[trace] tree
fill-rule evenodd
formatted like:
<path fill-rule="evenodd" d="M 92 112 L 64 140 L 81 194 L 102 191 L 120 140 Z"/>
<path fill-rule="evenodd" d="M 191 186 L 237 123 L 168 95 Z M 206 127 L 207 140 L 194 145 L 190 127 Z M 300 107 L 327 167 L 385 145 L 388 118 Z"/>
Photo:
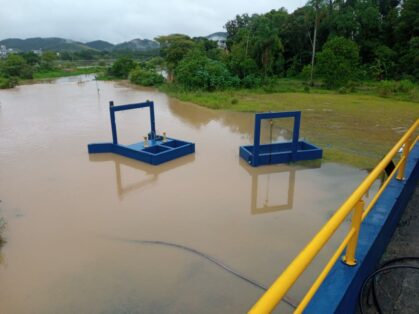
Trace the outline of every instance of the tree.
<path fill-rule="evenodd" d="M 264 16 L 255 16 L 252 21 L 253 41 L 251 51 L 256 63 L 262 71 L 262 72 L 265 77 L 274 73 L 279 74 L 283 72 L 283 56 L 282 58 L 283 46 L 281 40 L 279 37 L 279 30 L 273 23 L 273 21 Z"/>
<path fill-rule="evenodd" d="M 164 82 L 164 80 L 163 76 L 159 74 L 153 69 L 147 69 L 141 67 L 141 66 L 137 66 L 130 72 L 129 77 L 131 82 L 144 86 L 154 86 L 160 84 Z"/>
<path fill-rule="evenodd" d="M 228 33 L 227 37 L 228 49 L 231 55 L 227 59 L 229 62 L 229 68 L 241 78 L 251 74 L 269 76 L 275 74 L 283 74 L 284 59 L 282 54 L 284 49 L 279 34 L 279 26 L 284 20 L 283 16 L 287 14 L 286 11 L 281 10 L 279 11 L 272 11 L 265 15 L 252 15 L 250 18 L 248 15 L 236 16 L 236 19 L 228 22 L 225 27 Z"/>
<path fill-rule="evenodd" d="M 21 53 L 21 55 L 25 60 L 28 65 L 32 66 L 40 64 L 41 60 L 40 56 L 31 51 L 32 52 L 29 52 Z"/>
<path fill-rule="evenodd" d="M 350 80 L 357 78 L 357 73 L 359 58 L 359 49 L 355 42 L 342 37 L 334 37 L 324 44 L 322 51 L 317 56 L 317 64 L 316 68 L 318 73 L 324 80 L 326 86 L 330 88 L 342 86 Z"/>
<path fill-rule="evenodd" d="M 244 36 L 245 34 L 247 43 L 249 39 L 249 32 L 244 33 L 240 30 L 247 29 L 248 29 L 251 18 L 248 14 L 245 14 L 241 15 L 237 15 L 235 19 L 233 20 L 228 21 L 225 26 L 224 26 L 227 32 L 227 34 L 226 45 L 228 50 L 231 50 L 233 44 L 239 42 L 243 40 L 243 34 Z"/>
<path fill-rule="evenodd" d="M 230 54 L 228 56 L 228 66 L 231 71 L 241 79 L 249 75 L 253 74 L 258 73 L 258 67 L 256 63 L 246 52 L 245 43 L 237 43 L 232 46 Z"/>
<path fill-rule="evenodd" d="M 394 66 L 394 61 L 396 54 L 393 50 L 383 44 L 375 49 L 375 61 L 372 66 L 372 73 L 375 78 L 381 80 L 390 78 L 390 76 L 393 72 Z"/>
<path fill-rule="evenodd" d="M 312 46 L 310 42 L 311 37 L 310 32 L 312 25 L 310 13 L 312 8 L 305 6 L 296 10 L 291 14 L 287 16 L 284 24 L 280 28 L 280 35 L 284 48 L 285 67 L 287 71 L 287 75 L 295 75 L 301 72 L 303 66 L 310 62 L 312 54 Z"/>
<path fill-rule="evenodd" d="M 119 78 L 127 78 L 130 72 L 130 71 L 134 69 L 136 65 L 132 58 L 126 57 L 122 57 L 113 63 L 113 65 L 108 69 L 108 73 L 112 76 Z"/>
<path fill-rule="evenodd" d="M 321 10 L 325 7 L 324 5 L 326 4 L 324 0 L 312 0 L 308 3 L 313 7 L 314 11 L 314 25 L 313 29 L 312 50 L 311 65 L 310 80 L 310 84 L 313 85 L 313 80 L 314 66 L 316 50 L 317 36 L 317 34 L 319 26 L 321 15 L 322 17 Z"/>
<path fill-rule="evenodd" d="M 54 70 L 54 62 L 57 58 L 57 54 L 55 52 L 49 51 L 45 51 L 47 52 L 43 52 L 41 56 L 41 60 L 40 69 L 43 71 L 50 71 Z"/>
<path fill-rule="evenodd" d="M 25 59 L 21 55 L 15 54 L 10 54 L 6 59 L 0 66 L 0 74 L 6 78 L 19 77 L 25 79 L 31 79 L 33 76 L 33 70 L 31 66 L 26 63 Z"/>
<path fill-rule="evenodd" d="M 176 75 L 176 82 L 188 89 L 200 89 L 212 91 L 218 89 L 222 89 L 233 86 L 238 84 L 238 78 L 234 78 L 223 63 L 209 58 L 201 51 L 197 50 L 193 50 L 184 57 L 179 63 L 175 71 Z"/>
<path fill-rule="evenodd" d="M 402 52 L 399 63 L 401 68 L 400 69 L 403 74 L 411 75 L 414 79 L 419 80 L 419 36 L 415 37 L 412 37 L 408 44 L 407 48 Z"/>
<path fill-rule="evenodd" d="M 173 78 L 173 73 L 178 64 L 189 51 L 197 45 L 189 36 L 181 34 L 174 34 L 166 36 L 160 36 L 155 39 L 160 43 L 161 55 L 165 60 L 168 72 L 168 78 L 170 82 Z"/>

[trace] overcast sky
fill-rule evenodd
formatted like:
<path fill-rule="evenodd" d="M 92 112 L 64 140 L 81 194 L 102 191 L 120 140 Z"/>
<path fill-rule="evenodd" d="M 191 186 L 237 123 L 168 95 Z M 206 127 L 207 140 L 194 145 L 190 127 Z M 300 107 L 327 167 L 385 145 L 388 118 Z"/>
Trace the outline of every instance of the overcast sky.
<path fill-rule="evenodd" d="M 165 35 L 173 33 L 183 33 L 192 36 L 205 36 L 218 31 L 224 31 L 223 27 L 228 20 L 234 18 L 236 14 L 250 13 L 263 13 L 273 9 L 284 7 L 290 12 L 303 5 L 306 0 L 118 0 L 0 0 L 0 39 L 10 38 L 49 37 L 61 37 L 85 42 L 98 39 L 106 40 L 113 43 L 117 43 L 137 38 L 145 38 L 152 39 L 159 35 Z"/>

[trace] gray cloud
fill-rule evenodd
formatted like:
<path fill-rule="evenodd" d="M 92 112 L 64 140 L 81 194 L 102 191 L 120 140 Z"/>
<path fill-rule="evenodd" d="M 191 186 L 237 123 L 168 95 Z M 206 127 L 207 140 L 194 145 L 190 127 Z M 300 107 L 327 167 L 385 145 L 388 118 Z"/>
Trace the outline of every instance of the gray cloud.
<path fill-rule="evenodd" d="M 250 13 L 263 13 L 273 9 L 284 7 L 290 12 L 306 3 L 302 0 L 236 0 L 232 1 L 224 0 L 119 0 L 24 0 L 0 0 L 0 39 L 12 37 L 22 38 L 35 37 L 60 37 L 83 41 L 101 39 L 116 43 L 136 38 L 147 38 L 151 39 L 159 35 L 174 33 L 183 33 L 193 36 L 207 35 L 214 32 L 223 31 L 223 25 L 237 14 Z"/>

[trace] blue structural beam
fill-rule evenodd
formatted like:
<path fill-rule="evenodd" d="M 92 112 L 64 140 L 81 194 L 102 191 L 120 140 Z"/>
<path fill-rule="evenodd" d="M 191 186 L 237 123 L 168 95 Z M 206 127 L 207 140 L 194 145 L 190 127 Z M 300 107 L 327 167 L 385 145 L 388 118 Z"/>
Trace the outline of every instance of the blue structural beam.
<path fill-rule="evenodd" d="M 357 262 L 357 266 L 349 267 L 339 261 L 334 265 L 332 269 L 307 307 L 304 313 L 322 313 L 326 314 L 331 313 L 356 313 L 356 309 L 359 296 L 360 289 L 365 279 L 375 270 L 378 263 L 388 244 L 408 202 L 419 180 L 419 143 L 417 143 L 411 152 L 405 170 L 405 180 L 401 181 L 393 178 L 368 215 L 362 223 L 360 231 L 356 253 Z"/>
<path fill-rule="evenodd" d="M 115 106 L 113 101 L 110 101 L 110 115 L 112 132 L 113 144 L 118 144 L 117 133 L 115 118 L 115 112 L 120 111 L 136 109 L 147 108 L 148 106 L 150 113 L 150 125 L 151 123 L 150 139 L 155 139 L 156 133 L 155 124 L 154 107 L 154 103 L 150 101 L 147 101 L 143 103 L 127 104 L 123 105 Z"/>
<path fill-rule="evenodd" d="M 291 112 L 281 112 L 257 113 L 255 116 L 254 139 L 253 145 L 243 146 L 240 147 L 240 156 L 254 167 L 261 165 L 291 162 L 301 160 L 310 160 L 322 158 L 322 150 L 319 148 L 311 144 L 304 141 L 299 141 L 299 134 L 301 118 L 301 111 L 293 111 Z M 293 134 L 291 142 L 280 143 L 260 144 L 261 126 L 261 121 L 268 119 L 270 120 L 279 118 L 294 118 Z"/>
<path fill-rule="evenodd" d="M 195 152 L 195 145 L 192 143 L 171 138 L 166 138 L 165 134 L 158 136 L 156 132 L 154 110 L 154 103 L 150 101 L 142 103 L 128 104 L 116 106 L 114 104 L 112 100 L 109 107 L 112 133 L 112 143 L 95 143 L 87 145 L 89 154 L 102 153 L 112 153 L 121 155 L 130 158 L 145 162 L 150 164 L 157 165 Z M 136 109 L 140 109 L 143 108 L 149 108 L 151 129 L 145 141 L 136 143 L 129 145 L 119 145 L 118 140 L 115 116 L 115 112 L 120 111 Z"/>

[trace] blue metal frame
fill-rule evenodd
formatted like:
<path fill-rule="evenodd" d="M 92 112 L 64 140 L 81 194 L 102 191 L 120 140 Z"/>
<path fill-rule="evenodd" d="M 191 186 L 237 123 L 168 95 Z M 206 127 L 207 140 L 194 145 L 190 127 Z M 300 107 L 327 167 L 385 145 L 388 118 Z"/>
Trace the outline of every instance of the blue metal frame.
<path fill-rule="evenodd" d="M 111 126 L 112 132 L 113 144 L 117 145 L 118 143 L 116 124 L 115 117 L 115 112 L 134 109 L 149 108 L 150 112 L 151 131 L 149 135 L 149 139 L 154 140 L 155 140 L 156 134 L 155 124 L 154 107 L 154 103 L 150 101 L 147 100 L 146 102 L 142 103 L 129 104 L 123 105 L 115 106 L 113 101 L 110 101 L 110 106 L 109 108 L 110 112 Z"/>
<path fill-rule="evenodd" d="M 291 111 L 293 112 L 257 113 L 255 116 L 254 139 L 254 145 L 240 146 L 240 156 L 254 167 L 261 165 L 291 162 L 301 160 L 310 160 L 322 158 L 322 150 L 316 146 L 304 141 L 299 141 L 299 133 L 301 118 L 301 111 Z M 276 119 L 278 118 L 294 118 L 293 135 L 291 142 L 280 143 L 260 144 L 261 124 L 261 120 L 272 119 Z"/>
<path fill-rule="evenodd" d="M 112 100 L 109 107 L 112 133 L 112 143 L 95 143 L 87 145 L 89 154 L 100 153 L 113 153 L 137 160 L 145 162 L 150 164 L 157 165 L 195 152 L 195 145 L 196 144 L 171 138 L 165 138 L 156 133 L 154 109 L 154 104 L 152 101 L 148 101 L 141 103 L 130 104 L 115 106 Z M 129 145 L 122 145 L 118 143 L 117 131 L 115 117 L 115 112 L 119 111 L 135 109 L 140 109 L 143 108 L 149 108 L 150 112 L 150 120 L 151 130 L 147 137 L 148 139 L 147 146 L 145 142 L 140 142 Z"/>

